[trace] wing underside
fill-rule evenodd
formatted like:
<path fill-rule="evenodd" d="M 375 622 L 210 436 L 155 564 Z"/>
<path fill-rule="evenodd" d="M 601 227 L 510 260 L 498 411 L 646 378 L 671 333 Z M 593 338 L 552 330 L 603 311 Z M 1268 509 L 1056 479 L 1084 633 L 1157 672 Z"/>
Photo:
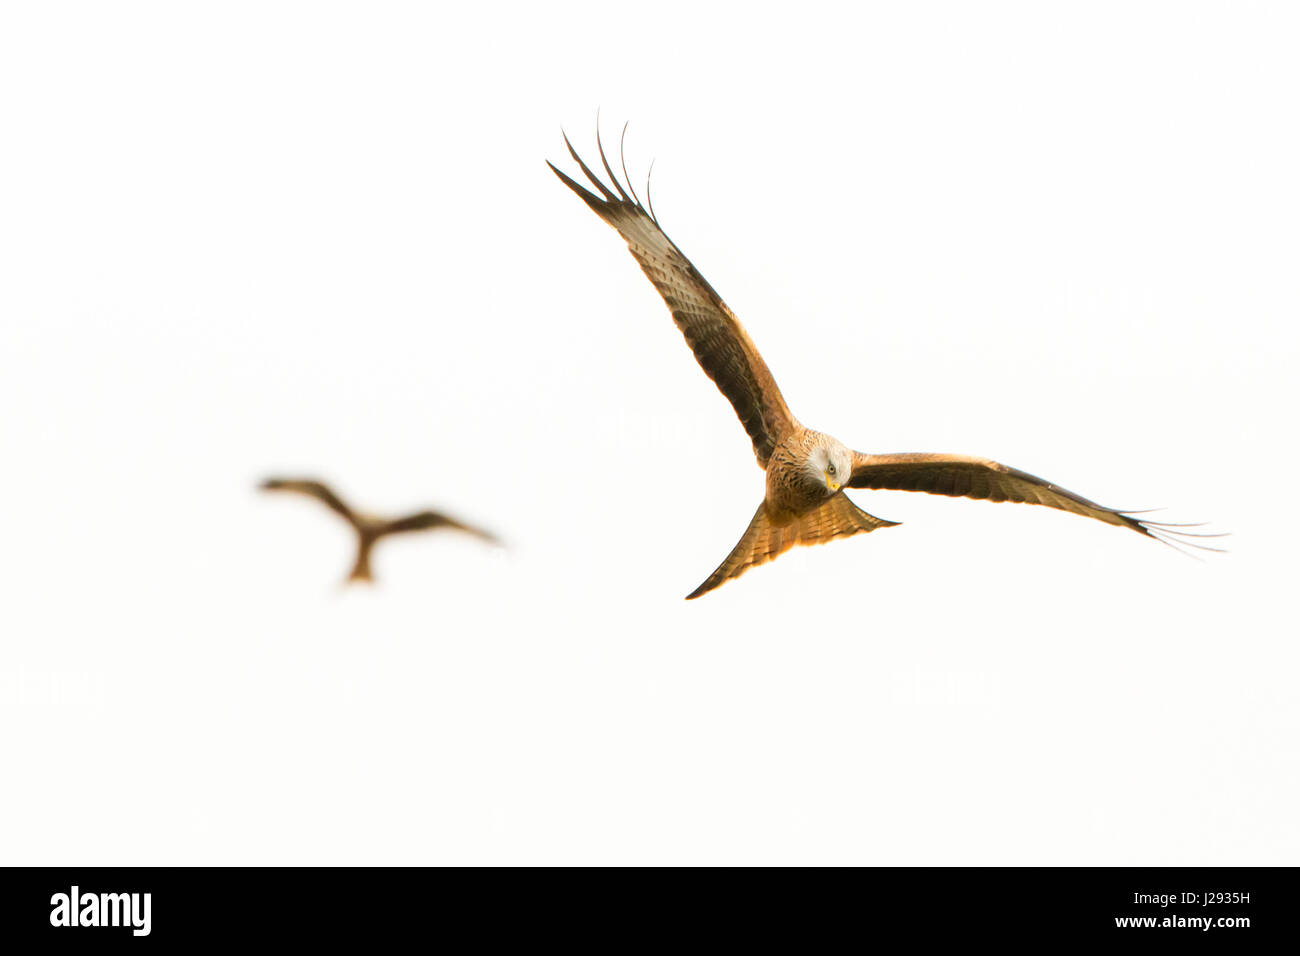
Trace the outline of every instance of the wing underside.
<path fill-rule="evenodd" d="M 599 196 L 548 162 L 555 174 L 604 220 L 619 232 L 644 272 L 664 300 L 701 367 L 730 402 L 751 439 L 760 465 L 765 467 L 774 447 L 796 424 L 767 365 L 739 321 L 685 255 L 666 237 L 651 209 L 643 206 L 629 182 L 625 187 L 613 171 L 600 145 L 601 161 L 614 186 L 612 191 L 582 160 L 565 137 L 569 152 L 589 181 L 599 190 Z"/>

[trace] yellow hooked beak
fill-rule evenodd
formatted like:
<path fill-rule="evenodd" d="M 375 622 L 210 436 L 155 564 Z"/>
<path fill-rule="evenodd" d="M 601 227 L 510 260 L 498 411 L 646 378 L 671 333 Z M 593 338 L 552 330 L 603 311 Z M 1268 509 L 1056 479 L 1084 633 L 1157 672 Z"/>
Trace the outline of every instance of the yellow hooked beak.
<path fill-rule="evenodd" d="M 825 475 L 827 485 L 832 492 L 836 492 L 841 488 L 841 484 L 830 476 L 828 472 Z"/>

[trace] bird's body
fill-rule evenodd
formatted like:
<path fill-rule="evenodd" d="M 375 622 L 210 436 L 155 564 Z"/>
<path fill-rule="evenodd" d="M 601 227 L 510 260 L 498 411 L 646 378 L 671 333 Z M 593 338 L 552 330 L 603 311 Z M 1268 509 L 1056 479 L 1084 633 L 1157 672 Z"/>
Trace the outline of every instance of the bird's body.
<path fill-rule="evenodd" d="M 647 277 L 662 296 L 701 367 L 731 403 L 751 439 L 758 463 L 766 472 L 765 496 L 745 533 L 724 562 L 687 598 L 695 598 L 798 544 L 816 544 L 897 524 L 868 514 L 845 497 L 844 487 L 922 491 L 935 494 L 1045 505 L 1129 528 L 1169 544 L 1168 536 L 1199 537 L 1176 526 L 1134 518 L 1132 513 L 1106 508 L 1031 475 L 989 460 L 962 455 L 918 454 L 866 455 L 852 450 L 832 437 L 805 427 L 791 413 L 767 365 L 739 321 L 685 255 L 664 234 L 651 207 L 643 206 L 629 182 L 625 189 L 600 147 L 601 162 L 613 185 L 612 191 L 581 159 L 566 138 L 567 150 L 601 195 L 592 192 L 548 162 L 558 177 L 623 237 Z"/>
<path fill-rule="evenodd" d="M 358 516 L 354 528 L 357 534 L 357 554 L 352 568 L 346 580 L 350 582 L 362 582 L 371 583 L 374 579 L 371 563 L 371 558 L 374 546 L 382 535 L 382 522 L 370 516 Z"/>
<path fill-rule="evenodd" d="M 846 476 L 851 453 L 848 448 L 830 436 L 806 428 L 796 423 L 796 427 L 775 446 L 767 464 L 765 504 L 769 520 L 780 526 L 796 519 L 821 506 L 840 487 L 838 482 L 833 486 L 825 480 L 826 467 L 821 464 L 818 456 L 837 457 L 843 464 L 843 472 Z"/>
<path fill-rule="evenodd" d="M 375 544 L 384 537 L 399 533 L 447 528 L 471 534 L 489 542 L 499 543 L 491 533 L 460 522 L 436 511 L 423 511 L 395 519 L 358 512 L 343 502 L 341 498 L 325 484 L 315 479 L 287 479 L 273 478 L 263 482 L 260 487 L 267 491 L 287 491 L 315 498 L 323 503 L 347 522 L 357 535 L 357 551 L 353 566 L 344 583 L 374 581 L 371 559 Z"/>

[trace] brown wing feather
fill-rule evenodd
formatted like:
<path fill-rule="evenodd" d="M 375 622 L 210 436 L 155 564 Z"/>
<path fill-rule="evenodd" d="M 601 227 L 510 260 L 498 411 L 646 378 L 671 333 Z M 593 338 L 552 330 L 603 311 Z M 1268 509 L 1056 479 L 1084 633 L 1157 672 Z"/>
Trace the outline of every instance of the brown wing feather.
<path fill-rule="evenodd" d="M 667 237 L 652 214 L 622 186 L 600 147 L 601 160 L 618 193 L 611 191 L 580 158 L 566 137 L 565 141 L 574 160 L 602 195 L 597 196 L 548 162 L 555 174 L 621 235 L 648 278 L 662 296 L 702 368 L 730 402 L 753 443 L 758 462 L 765 468 L 772 450 L 796 424 L 771 373 L 739 321 L 684 254 Z"/>
<path fill-rule="evenodd" d="M 759 508 L 743 536 L 724 561 L 687 599 L 697 598 L 730 579 L 741 575 L 750 568 L 770 561 L 796 545 L 822 544 L 834 539 L 872 531 L 882 527 L 893 526 L 898 523 L 873 516 L 859 508 L 842 493 L 837 493 L 815 510 L 784 525 L 775 525 L 769 520 L 765 501 Z"/>
<path fill-rule="evenodd" d="M 439 528 L 448 528 L 470 534 L 490 542 L 498 543 L 496 536 L 487 531 L 461 522 L 441 513 L 433 511 L 424 511 L 387 522 L 377 531 L 378 536 L 398 533 L 431 530 Z"/>
<path fill-rule="evenodd" d="M 1177 544 L 1217 551 L 1185 539 L 1196 537 L 1217 537 L 1221 535 L 1201 534 L 1180 530 L 1181 526 L 1135 518 L 1133 513 L 1105 507 L 1035 476 L 991 460 L 970 456 L 922 453 L 867 455 L 855 452 L 853 472 L 847 487 L 910 491 L 1000 502 L 1007 501 L 1046 506 L 1130 529 L 1168 544 L 1167 536 L 1175 535 Z"/>
<path fill-rule="evenodd" d="M 274 491 L 285 491 L 305 495 L 319 500 L 350 523 L 356 525 L 358 521 L 353 511 L 324 483 L 313 479 L 288 479 L 272 478 L 264 481 L 260 486 L 261 490 Z"/>

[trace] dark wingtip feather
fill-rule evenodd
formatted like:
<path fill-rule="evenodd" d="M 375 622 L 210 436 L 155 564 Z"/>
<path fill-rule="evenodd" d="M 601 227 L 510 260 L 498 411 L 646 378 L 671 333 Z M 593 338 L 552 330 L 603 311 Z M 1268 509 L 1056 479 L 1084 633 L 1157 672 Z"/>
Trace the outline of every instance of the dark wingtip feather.
<path fill-rule="evenodd" d="M 608 189 L 606 185 L 596 176 L 580 157 L 567 137 L 562 131 L 565 144 L 571 156 L 577 163 L 584 174 L 601 192 L 608 202 L 618 202 L 618 197 Z"/>
<path fill-rule="evenodd" d="M 627 129 L 630 123 L 625 122 L 620 138 L 620 161 L 624 177 L 627 183 L 628 190 L 629 190 L 637 208 L 644 211 L 644 207 L 641 202 L 634 189 L 631 178 L 627 171 L 625 155 L 625 141 Z"/>
<path fill-rule="evenodd" d="M 605 210 L 608 203 L 590 191 L 547 160 L 546 163 L 562 182 L 578 195 L 581 199 L 602 217 L 606 215 Z"/>
<path fill-rule="evenodd" d="M 634 210 L 647 218 L 658 228 L 659 224 L 651 198 L 651 176 L 654 165 L 653 160 L 647 173 L 646 190 L 646 200 L 644 204 L 636 193 L 627 170 L 625 154 L 625 139 L 629 124 L 625 123 L 620 136 L 620 162 L 623 174 L 621 178 L 614 170 L 603 147 L 598 112 L 596 137 L 601 164 L 613 185 L 614 191 L 582 160 L 563 128 L 561 132 L 567 150 L 586 178 L 601 192 L 598 196 L 566 174 L 548 160 L 547 164 L 557 176 L 608 222 L 613 222 L 611 217 L 616 208 L 623 211 Z"/>
<path fill-rule="evenodd" d="M 653 222 L 658 226 L 658 221 L 652 203 L 650 183 L 654 165 L 654 159 L 652 159 L 649 166 L 646 185 L 648 214 Z"/>
<path fill-rule="evenodd" d="M 1193 539 L 1220 538 L 1230 536 L 1230 532 L 1198 532 L 1183 530 L 1192 527 L 1202 527 L 1206 524 L 1202 522 L 1188 523 L 1178 523 L 1154 521 L 1146 519 L 1138 519 L 1132 516 L 1141 512 L 1118 512 L 1128 525 L 1143 534 L 1191 558 L 1202 560 L 1186 549 L 1195 549 L 1199 551 L 1223 554 L 1229 553 L 1228 549 L 1215 547 Z"/>
<path fill-rule="evenodd" d="M 624 189 L 618 178 L 613 171 L 609 163 L 602 143 L 598 123 L 597 134 L 597 138 L 598 150 L 602 164 L 606 172 L 609 176 L 623 201 L 625 202 L 632 203 L 632 199 Z"/>

